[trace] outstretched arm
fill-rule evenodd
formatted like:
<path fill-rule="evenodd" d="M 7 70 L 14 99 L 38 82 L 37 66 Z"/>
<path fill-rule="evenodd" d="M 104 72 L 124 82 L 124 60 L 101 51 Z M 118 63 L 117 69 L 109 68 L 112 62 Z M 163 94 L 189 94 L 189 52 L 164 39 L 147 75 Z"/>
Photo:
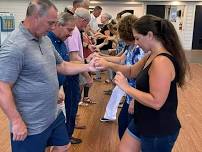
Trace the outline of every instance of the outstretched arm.
<path fill-rule="evenodd" d="M 120 55 L 122 56 L 103 56 L 101 57 L 110 62 L 111 62 L 119 64 L 123 64 L 125 60 L 126 57 L 125 54 Z"/>
<path fill-rule="evenodd" d="M 95 71 L 96 71 L 95 67 L 94 66 L 94 60 L 91 60 L 89 64 L 80 64 L 69 62 L 64 61 L 60 64 L 57 65 L 57 69 L 58 73 L 60 73 L 66 75 L 74 75 L 82 72 Z"/>
<path fill-rule="evenodd" d="M 102 58 L 96 58 L 95 61 L 95 65 L 97 68 L 98 69 L 111 69 L 116 72 L 116 71 L 120 71 L 122 73 L 128 78 L 135 78 L 140 71 L 141 71 L 145 64 L 149 55 L 146 55 L 145 57 L 140 60 L 140 61 L 133 65 L 132 66 L 122 65 L 110 62 Z"/>

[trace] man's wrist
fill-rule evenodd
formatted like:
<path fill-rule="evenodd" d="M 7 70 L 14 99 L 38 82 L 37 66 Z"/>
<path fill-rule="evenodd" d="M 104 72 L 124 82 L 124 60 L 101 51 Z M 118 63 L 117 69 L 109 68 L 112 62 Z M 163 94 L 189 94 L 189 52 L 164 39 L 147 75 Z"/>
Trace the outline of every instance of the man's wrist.
<path fill-rule="evenodd" d="M 11 123 L 11 124 L 15 124 L 19 122 L 20 121 L 22 121 L 22 118 L 20 116 L 16 116 L 18 117 L 12 118 L 10 119 Z"/>

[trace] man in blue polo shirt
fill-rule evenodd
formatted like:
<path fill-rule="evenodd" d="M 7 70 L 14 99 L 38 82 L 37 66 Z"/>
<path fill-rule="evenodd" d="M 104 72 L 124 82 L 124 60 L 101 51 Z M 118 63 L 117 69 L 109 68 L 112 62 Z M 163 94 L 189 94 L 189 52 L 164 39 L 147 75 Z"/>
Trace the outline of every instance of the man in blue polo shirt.
<path fill-rule="evenodd" d="M 68 49 L 65 44 L 64 41 L 70 36 L 72 32 L 75 27 L 75 20 L 73 15 L 67 12 L 63 13 L 61 13 L 58 18 L 58 21 L 56 25 L 54 30 L 50 31 L 48 34 L 48 36 L 51 40 L 55 48 L 60 55 L 65 61 L 69 61 L 68 50 Z M 64 82 L 65 78 L 65 75 L 58 74 L 59 87 L 60 86 L 62 86 Z"/>
<path fill-rule="evenodd" d="M 63 60 L 68 61 L 69 61 L 68 48 L 65 44 L 64 41 L 71 35 L 73 30 L 75 27 L 75 20 L 73 14 L 71 14 L 67 12 L 63 13 L 61 13 L 58 18 L 58 21 L 54 30 L 50 31 L 48 34 L 48 36 L 51 40 L 57 51 L 63 59 Z M 58 100 L 58 104 L 61 104 L 67 96 L 71 96 L 71 94 L 69 92 L 64 94 L 64 92 L 59 91 Z M 58 73 L 58 77 L 59 87 L 63 86 L 64 83 L 67 76 L 63 75 L 62 75 Z M 70 111 L 66 108 L 65 108 L 66 112 L 66 125 L 70 124 L 69 123 L 69 119 Z M 68 134 L 70 133 L 69 127 L 66 127 Z M 65 103 L 65 107 L 66 107 L 67 107 L 69 103 Z M 71 77 L 73 76 L 69 76 L 67 77 Z"/>

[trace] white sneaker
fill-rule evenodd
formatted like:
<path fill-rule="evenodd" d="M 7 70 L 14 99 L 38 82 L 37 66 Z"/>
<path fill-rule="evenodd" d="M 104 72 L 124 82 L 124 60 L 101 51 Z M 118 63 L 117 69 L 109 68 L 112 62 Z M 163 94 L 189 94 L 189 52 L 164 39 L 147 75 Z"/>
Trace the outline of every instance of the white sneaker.
<path fill-rule="evenodd" d="M 100 117 L 100 121 L 103 122 L 112 122 L 116 120 L 113 120 L 102 117 L 101 119 Z"/>

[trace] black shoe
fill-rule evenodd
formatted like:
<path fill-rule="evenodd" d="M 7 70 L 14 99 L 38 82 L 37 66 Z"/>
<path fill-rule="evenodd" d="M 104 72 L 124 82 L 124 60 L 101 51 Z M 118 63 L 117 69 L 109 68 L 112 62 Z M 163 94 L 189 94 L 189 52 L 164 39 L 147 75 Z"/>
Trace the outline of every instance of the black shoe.
<path fill-rule="evenodd" d="M 111 95 L 112 93 L 112 89 L 108 89 L 110 90 L 104 90 L 104 94 L 107 95 Z"/>
<path fill-rule="evenodd" d="M 82 143 L 82 140 L 78 138 L 72 137 L 71 140 L 71 144 L 78 144 Z"/>
<path fill-rule="evenodd" d="M 113 120 L 102 117 L 101 119 L 100 117 L 100 121 L 103 122 L 112 122 L 116 120 Z"/>
<path fill-rule="evenodd" d="M 104 93 L 109 93 L 110 92 L 111 94 L 112 90 L 113 89 L 107 89 L 109 90 L 104 90 Z"/>
<path fill-rule="evenodd" d="M 107 95 L 111 95 L 113 93 L 109 91 L 110 92 L 106 92 L 103 94 Z"/>
<path fill-rule="evenodd" d="M 122 108 L 124 104 L 125 103 L 119 103 L 118 108 Z"/>

